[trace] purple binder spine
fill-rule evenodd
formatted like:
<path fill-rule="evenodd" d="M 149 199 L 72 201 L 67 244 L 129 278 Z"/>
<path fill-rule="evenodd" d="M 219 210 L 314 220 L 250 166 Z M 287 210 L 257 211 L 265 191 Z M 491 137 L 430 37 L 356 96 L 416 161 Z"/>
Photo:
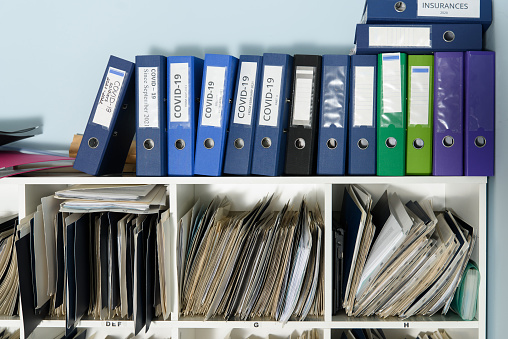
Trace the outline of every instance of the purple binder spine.
<path fill-rule="evenodd" d="M 470 51 L 465 53 L 465 141 L 464 158 L 465 162 L 464 167 L 465 175 L 470 176 L 494 176 L 494 151 L 495 109 L 495 52 L 489 51 Z"/>
<path fill-rule="evenodd" d="M 433 147 L 433 175 L 438 176 L 463 176 L 463 118 L 464 76 L 463 72 L 464 68 L 464 54 L 461 52 L 436 52 L 434 56 L 434 124 Z"/>

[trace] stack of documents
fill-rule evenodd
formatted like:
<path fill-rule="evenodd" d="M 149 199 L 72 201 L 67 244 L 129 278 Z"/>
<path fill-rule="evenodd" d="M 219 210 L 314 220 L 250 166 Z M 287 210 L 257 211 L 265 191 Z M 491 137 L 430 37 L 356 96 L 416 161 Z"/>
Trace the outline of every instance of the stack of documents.
<path fill-rule="evenodd" d="M 343 307 L 349 316 L 367 316 L 376 314 L 382 317 L 397 316 L 405 318 L 415 315 L 432 315 L 441 310 L 443 314 L 447 313 L 463 272 L 472 253 L 476 237 L 476 230 L 448 210 L 434 214 L 430 200 L 410 201 L 404 206 L 396 194 L 385 192 L 371 211 L 370 208 L 370 195 L 358 186 L 348 186 L 344 194 L 342 214 L 342 226 L 346 232 L 343 256 L 344 269 L 343 278 Z"/>
<path fill-rule="evenodd" d="M 0 218 L 0 315 L 11 316 L 19 314 L 19 282 L 17 262 L 16 249 L 14 245 L 15 241 L 15 228 L 18 221 L 18 216 L 12 216 Z"/>
<path fill-rule="evenodd" d="M 446 331 L 446 330 L 441 329 L 432 333 L 422 333 L 418 335 L 416 339 L 452 339 L 452 338 Z"/>
<path fill-rule="evenodd" d="M 133 185 L 75 185 L 65 190 L 59 191 L 55 193 L 55 197 L 59 199 L 67 199 L 61 203 L 61 211 L 72 213 L 99 212 L 106 212 L 104 211 L 127 213 L 148 214 L 157 213 L 162 207 L 167 206 L 167 188 L 163 185 L 150 185 Z"/>
<path fill-rule="evenodd" d="M 207 205 L 201 205 L 200 201 L 180 220 L 178 228 L 178 269 L 181 312 L 183 316 L 202 316 L 206 319 L 220 316 L 227 320 L 232 319 L 244 320 L 261 317 L 286 322 L 290 319 L 303 320 L 308 316 L 323 316 L 323 298 L 324 276 L 323 262 L 324 236 L 323 229 L 324 223 L 318 207 L 309 208 L 303 199 L 298 210 L 292 210 L 288 202 L 281 211 L 271 213 L 273 197 L 267 197 L 258 202 L 251 211 L 230 213 L 231 203 L 227 197 L 223 198 L 216 197 Z"/>
<path fill-rule="evenodd" d="M 168 253 L 164 251 L 169 238 L 169 211 L 150 214 L 145 211 L 133 214 L 110 211 L 89 213 L 69 213 L 60 211 L 61 200 L 53 196 L 43 197 L 36 212 L 21 220 L 17 229 L 16 251 L 21 285 L 20 289 L 25 333 L 30 334 L 47 314 L 66 318 L 66 336 L 72 334 L 81 318 L 88 315 L 94 319 L 134 319 L 134 328 L 136 335 L 146 325 L 147 332 L 153 318 L 158 317 L 168 318 L 171 311 L 171 302 Z M 158 187 L 118 187 L 113 191 L 94 186 L 77 188 L 59 192 L 60 197 L 90 197 L 111 199 L 143 197 L 147 191 L 151 192 Z"/>
<path fill-rule="evenodd" d="M 321 338 L 320 334 L 319 334 L 318 330 L 314 329 L 306 331 L 304 331 L 301 335 L 297 335 L 293 334 L 286 337 L 277 335 L 277 336 L 270 334 L 268 335 L 268 339 L 278 339 L 283 338 L 292 339 L 290 338 L 297 339 L 317 339 Z M 226 339 L 242 339 L 246 337 L 240 336 L 234 335 L 232 330 L 225 338 Z M 261 337 L 258 335 L 249 335 L 251 336 L 245 338 L 248 339 L 258 339 Z"/>
<path fill-rule="evenodd" d="M 0 339 L 20 339 L 20 329 L 18 329 L 12 333 L 9 333 L 6 329 L 2 329 L 1 331 L 0 329 Z"/>
<path fill-rule="evenodd" d="M 381 329 L 353 329 L 349 330 L 344 330 L 339 338 L 344 339 L 386 339 L 386 337 L 384 333 Z"/>

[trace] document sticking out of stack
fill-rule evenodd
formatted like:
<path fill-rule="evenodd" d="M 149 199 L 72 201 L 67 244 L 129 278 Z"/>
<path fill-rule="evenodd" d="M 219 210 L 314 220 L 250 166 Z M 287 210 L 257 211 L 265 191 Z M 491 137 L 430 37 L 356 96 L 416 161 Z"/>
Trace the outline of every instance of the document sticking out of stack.
<path fill-rule="evenodd" d="M 284 322 L 291 320 L 304 320 L 309 316 L 318 317 L 323 315 L 323 302 L 324 273 L 323 264 L 324 224 L 319 207 L 309 208 L 304 199 L 297 210 L 292 210 L 288 202 L 279 212 L 272 212 L 273 196 L 262 199 L 249 211 L 230 213 L 231 203 L 227 197 L 223 198 L 216 197 L 207 206 L 198 201 L 178 223 L 178 248 L 177 269 L 179 277 L 179 284 L 181 312 L 183 316 L 203 316 L 206 320 L 219 316 L 227 320 L 245 320 L 255 318 L 269 318 Z"/>
<path fill-rule="evenodd" d="M 7 316 L 17 315 L 19 312 L 19 279 L 17 267 L 17 262 L 16 249 L 14 245 L 15 241 L 15 228 L 18 221 L 18 216 L 9 216 L 0 218 L 0 315 Z"/>
<path fill-rule="evenodd" d="M 120 185 L 75 185 L 65 190 L 59 191 L 55 193 L 55 197 L 59 199 L 67 199 L 61 203 L 61 211 L 72 213 L 99 212 L 106 212 L 104 211 L 126 213 L 149 214 L 157 213 L 162 207 L 167 205 L 167 188 L 163 185 L 146 185 L 142 184 L 136 185 Z"/>
<path fill-rule="evenodd" d="M 73 187 L 56 195 L 42 198 L 36 211 L 20 221 L 16 234 L 16 249 L 20 282 L 20 289 L 25 333 L 28 337 L 46 315 L 66 318 L 66 336 L 73 334 L 80 319 L 87 315 L 94 319 L 134 319 L 134 333 L 139 333 L 145 325 L 148 332 L 151 321 L 156 317 L 168 318 L 171 311 L 171 299 L 169 273 L 169 211 L 160 211 L 165 202 L 165 186 L 150 185 L 107 187 L 90 185 Z M 90 207 L 76 208 L 80 213 L 63 212 L 60 199 L 54 196 L 104 199 L 92 201 L 107 204 L 95 210 L 101 212 L 85 213 Z M 116 203 L 129 203 L 129 198 L 136 204 L 154 191 L 163 196 L 156 204 L 150 203 L 154 198 L 145 201 L 146 208 L 135 208 L 123 206 L 108 209 L 112 201 Z M 133 212 L 118 212 L 117 210 Z"/>
<path fill-rule="evenodd" d="M 337 253 L 333 271 L 340 271 L 343 264 L 341 299 L 334 298 L 334 313 L 338 311 L 337 300 L 342 300 L 342 304 L 348 316 L 364 316 L 377 315 L 381 317 L 397 316 L 404 318 L 416 315 L 432 315 L 441 310 L 446 315 L 473 250 L 476 238 L 476 230 L 450 211 L 434 212 L 430 200 L 410 201 L 403 205 L 396 193 L 385 192 L 371 210 L 371 195 L 359 186 L 352 185 L 345 188 L 342 210 L 339 226 L 335 225 L 333 229 L 342 228 L 345 233 L 343 253 Z"/>

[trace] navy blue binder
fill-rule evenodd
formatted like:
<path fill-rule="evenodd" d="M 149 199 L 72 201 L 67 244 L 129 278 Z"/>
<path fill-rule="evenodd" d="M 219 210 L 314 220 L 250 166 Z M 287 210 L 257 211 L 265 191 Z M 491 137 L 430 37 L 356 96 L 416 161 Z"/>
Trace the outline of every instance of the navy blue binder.
<path fill-rule="evenodd" d="M 376 175 L 376 130 L 377 122 L 376 118 L 377 88 L 377 56 L 373 55 L 351 55 L 351 84 L 349 114 L 348 169 L 348 175 Z"/>
<path fill-rule="evenodd" d="M 118 173 L 122 173 L 126 158 L 135 133 L 135 83 L 134 79 L 135 65 L 131 62 L 111 56 L 108 63 L 83 136 L 73 167 L 78 170 L 93 175 L 100 175 Z"/>
<path fill-rule="evenodd" d="M 278 176 L 282 175 L 284 167 L 289 116 L 289 110 L 292 85 L 293 63 L 293 57 L 287 54 L 265 53 L 263 56 L 263 68 L 261 77 L 262 82 L 259 111 L 255 134 L 252 167 L 252 174 L 268 176 Z"/>
<path fill-rule="evenodd" d="M 236 92 L 233 103 L 233 110 L 230 116 L 229 131 L 224 164 L 224 173 L 238 175 L 250 175 L 251 171 L 253 143 L 256 122 L 258 114 L 259 98 L 261 79 L 262 57 L 253 55 L 242 55 L 239 60 L 238 73 L 236 83 Z"/>
<path fill-rule="evenodd" d="M 346 166 L 347 124 L 348 119 L 349 75 L 349 69 L 350 57 L 346 55 L 323 55 L 322 80 L 319 125 L 319 136 L 317 154 L 317 175 L 344 175 Z"/>
<path fill-rule="evenodd" d="M 141 176 L 164 176 L 167 172 L 167 153 L 166 128 L 167 110 L 166 97 L 167 93 L 166 88 L 166 68 L 167 66 L 166 57 L 155 55 L 147 55 L 145 56 L 136 56 L 136 108 L 137 112 L 136 117 L 136 175 Z"/>

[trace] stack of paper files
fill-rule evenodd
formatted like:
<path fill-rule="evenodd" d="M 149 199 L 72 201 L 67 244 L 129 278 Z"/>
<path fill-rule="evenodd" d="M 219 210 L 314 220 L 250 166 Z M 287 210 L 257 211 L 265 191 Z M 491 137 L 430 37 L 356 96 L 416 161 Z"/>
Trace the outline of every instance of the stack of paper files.
<path fill-rule="evenodd" d="M 418 335 L 416 339 L 452 339 L 452 337 L 445 331 L 447 330 L 440 329 L 440 330 L 430 333 L 431 332 L 426 333 L 422 333 Z"/>
<path fill-rule="evenodd" d="M 72 334 L 81 318 L 87 315 L 95 319 L 133 319 L 136 335 L 146 325 L 147 332 L 154 317 L 168 318 L 172 309 L 169 253 L 170 249 L 169 211 L 152 214 L 140 213 L 97 212 L 93 213 L 69 213 L 60 211 L 60 199 L 50 196 L 42 198 L 36 211 L 20 221 L 17 230 L 16 249 L 20 279 L 20 289 L 25 333 L 30 334 L 46 315 L 66 318 L 66 336 Z M 118 190 L 113 197 L 141 194 L 135 190 Z M 87 194 L 90 190 L 76 191 L 71 194 Z M 102 197 L 111 198 L 108 194 L 103 193 Z"/>
<path fill-rule="evenodd" d="M 9 333 L 6 329 L 2 329 L 1 331 L 0 329 L 0 339 L 20 339 L 20 329 L 15 330 L 13 333 Z"/>
<path fill-rule="evenodd" d="M 386 339 L 386 337 L 384 333 L 381 329 L 353 329 L 349 330 L 346 330 L 342 331 L 342 333 L 340 337 L 342 339 Z"/>
<path fill-rule="evenodd" d="M 323 295 L 324 279 L 323 258 L 324 238 L 323 227 L 324 223 L 318 207 L 309 208 L 304 199 L 297 210 L 291 209 L 288 202 L 279 212 L 272 212 L 273 197 L 267 197 L 258 202 L 250 211 L 230 213 L 232 203 L 226 198 L 215 197 L 208 205 L 201 205 L 200 201 L 180 220 L 178 228 L 178 269 L 181 312 L 183 316 L 203 316 L 206 320 L 220 315 L 225 319 L 236 319 L 243 320 L 261 317 L 286 322 L 291 319 L 304 320 L 308 316 L 323 316 Z"/>
<path fill-rule="evenodd" d="M 61 203 L 61 212 L 68 212 L 79 213 L 90 212 L 103 212 L 107 211 L 112 212 L 151 214 L 152 213 L 157 213 L 162 207 L 167 205 L 167 188 L 163 185 L 146 185 L 142 184 L 126 185 L 119 184 L 117 185 L 75 185 L 65 190 L 59 191 L 55 193 L 55 197 L 61 199 L 67 199 Z"/>
<path fill-rule="evenodd" d="M 321 337 L 319 331 L 315 329 L 311 329 L 313 330 L 302 331 L 304 332 L 300 335 L 296 334 L 290 335 L 286 337 L 282 336 L 269 334 L 267 338 L 268 339 L 278 339 L 283 338 L 292 339 L 320 339 Z M 234 330 L 233 330 L 224 338 L 227 339 L 257 339 L 262 338 L 258 335 L 251 335 L 248 337 L 243 336 L 239 335 L 235 335 Z"/>
<path fill-rule="evenodd" d="M 18 221 L 18 216 L 0 217 L 0 315 L 9 316 L 17 315 L 19 312 L 19 281 L 17 260 L 16 249 L 14 245 L 15 241 L 15 228 Z"/>
<path fill-rule="evenodd" d="M 370 195 L 359 186 L 348 186 L 344 193 L 342 213 L 342 225 L 345 230 L 343 289 L 343 306 L 348 316 L 367 316 L 376 314 L 382 317 L 397 316 L 405 318 L 415 315 L 432 315 L 441 310 L 443 314 L 447 313 L 467 262 L 471 256 L 476 237 L 476 230 L 448 210 L 434 214 L 430 200 L 410 201 L 404 206 L 396 193 L 385 192 L 371 211 L 370 209 Z"/>

